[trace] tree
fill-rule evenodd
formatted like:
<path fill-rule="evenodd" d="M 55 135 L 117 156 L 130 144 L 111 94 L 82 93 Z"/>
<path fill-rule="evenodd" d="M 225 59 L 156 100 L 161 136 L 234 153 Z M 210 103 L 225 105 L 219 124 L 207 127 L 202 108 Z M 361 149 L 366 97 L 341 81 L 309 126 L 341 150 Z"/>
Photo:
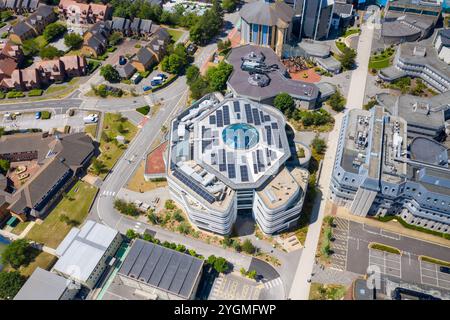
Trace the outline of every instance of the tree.
<path fill-rule="evenodd" d="M 224 51 L 230 48 L 231 48 L 231 41 L 228 39 L 224 41 L 223 42 L 220 38 L 217 43 L 218 50 L 220 51 Z"/>
<path fill-rule="evenodd" d="M 252 270 L 247 272 L 247 277 L 251 279 L 256 279 L 257 274 L 256 270 Z"/>
<path fill-rule="evenodd" d="M 92 169 L 94 174 L 99 175 L 105 170 L 105 166 L 103 162 L 100 160 L 96 158 L 92 161 Z"/>
<path fill-rule="evenodd" d="M 54 22 L 46 26 L 43 33 L 44 38 L 48 41 L 50 41 L 61 35 L 66 32 L 67 28 L 62 24 L 58 22 Z"/>
<path fill-rule="evenodd" d="M 242 250 L 247 253 L 250 254 L 251 254 L 255 253 L 256 249 L 255 247 L 249 239 L 245 239 L 245 240 L 242 245 Z"/>
<path fill-rule="evenodd" d="M 182 222 L 178 225 L 177 230 L 177 231 L 183 234 L 187 234 L 191 231 L 191 227 L 186 222 Z"/>
<path fill-rule="evenodd" d="M 346 46 L 345 46 L 342 51 L 342 53 L 343 54 L 339 55 L 338 59 L 341 63 L 342 67 L 345 69 L 351 69 L 353 66 L 355 62 L 356 53 L 355 50 L 352 49 Z"/>
<path fill-rule="evenodd" d="M 27 265 L 31 260 L 32 258 L 29 241 L 25 239 L 20 239 L 12 242 L 6 247 L 2 254 L 2 260 L 3 264 L 8 264 L 15 269 L 17 269 L 23 265 Z"/>
<path fill-rule="evenodd" d="M 164 206 L 166 210 L 173 210 L 177 207 L 176 206 L 173 200 L 169 199 L 165 202 Z"/>
<path fill-rule="evenodd" d="M 5 10 L 7 11 L 2 11 L 0 14 L 0 19 L 4 22 L 9 20 L 14 15 L 12 11 L 10 10 Z"/>
<path fill-rule="evenodd" d="M 311 143 L 312 147 L 317 153 L 321 154 L 325 153 L 327 146 L 325 140 L 321 139 L 317 134 L 316 136 Z"/>
<path fill-rule="evenodd" d="M 334 111 L 339 112 L 345 109 L 345 99 L 342 95 L 338 89 L 333 95 L 331 95 L 328 101 L 329 104 Z"/>
<path fill-rule="evenodd" d="M 282 92 L 277 95 L 274 100 L 274 106 L 287 116 L 290 116 L 295 109 L 295 104 L 294 100 L 288 93 Z"/>
<path fill-rule="evenodd" d="M 79 35 L 75 33 L 69 33 L 65 35 L 64 36 L 64 44 L 72 49 L 79 49 L 81 46 L 83 42 L 83 38 Z"/>
<path fill-rule="evenodd" d="M 138 237 L 140 235 L 132 229 L 128 229 L 126 233 L 126 237 L 130 239 L 134 239 Z"/>
<path fill-rule="evenodd" d="M 57 57 L 60 57 L 64 55 L 64 52 L 60 50 L 59 51 L 56 47 L 49 45 L 40 49 L 39 54 L 39 56 L 43 59 L 53 59 Z"/>
<path fill-rule="evenodd" d="M 186 80 L 188 85 L 192 84 L 199 76 L 200 74 L 199 68 L 193 64 L 186 69 Z"/>
<path fill-rule="evenodd" d="M 113 32 L 109 37 L 109 39 L 108 40 L 110 45 L 114 46 L 119 44 L 123 41 L 123 37 L 121 33 L 119 32 Z"/>
<path fill-rule="evenodd" d="M 208 83 L 202 76 L 200 76 L 190 85 L 191 97 L 194 99 L 198 99 L 200 98 L 210 91 Z"/>
<path fill-rule="evenodd" d="M 207 259 L 206 263 L 209 265 L 213 266 L 216 260 L 217 259 L 215 255 L 210 255 Z"/>
<path fill-rule="evenodd" d="M 233 12 L 236 8 L 236 6 L 237 4 L 235 0 L 223 0 L 222 2 L 222 6 L 223 10 L 227 11 L 228 12 Z"/>
<path fill-rule="evenodd" d="M 0 298 L 9 300 L 13 299 L 18 292 L 24 284 L 26 282 L 26 278 L 17 271 L 6 272 L 5 270 L 0 273 Z"/>
<path fill-rule="evenodd" d="M 229 64 L 222 61 L 222 62 L 219 63 L 217 67 L 212 67 L 208 69 L 207 73 L 206 78 L 209 84 L 210 89 L 213 91 L 222 91 L 226 89 L 226 83 L 229 77 L 233 70 L 233 66 Z"/>
<path fill-rule="evenodd" d="M 10 162 L 8 160 L 4 159 L 0 159 L 0 171 L 4 176 L 9 171 L 10 167 Z"/>
<path fill-rule="evenodd" d="M 213 268 L 218 272 L 220 273 L 224 273 L 228 271 L 229 269 L 229 265 L 228 261 L 224 258 L 222 257 L 217 257 L 214 262 Z"/>
<path fill-rule="evenodd" d="M 108 64 L 100 68 L 100 75 L 104 77 L 104 79 L 112 83 L 115 83 L 120 82 L 121 79 L 119 73 L 112 65 Z"/>
<path fill-rule="evenodd" d="M 246 276 L 247 274 L 247 272 L 245 268 L 241 267 L 240 272 L 242 276 Z"/>
<path fill-rule="evenodd" d="M 39 52 L 39 46 L 35 40 L 33 39 L 28 39 L 24 41 L 22 47 L 24 55 L 29 56 L 33 56 Z"/>
<path fill-rule="evenodd" d="M 148 213 L 147 217 L 149 221 L 153 224 L 159 224 L 160 220 L 158 216 L 157 216 L 155 212 L 152 212 Z"/>

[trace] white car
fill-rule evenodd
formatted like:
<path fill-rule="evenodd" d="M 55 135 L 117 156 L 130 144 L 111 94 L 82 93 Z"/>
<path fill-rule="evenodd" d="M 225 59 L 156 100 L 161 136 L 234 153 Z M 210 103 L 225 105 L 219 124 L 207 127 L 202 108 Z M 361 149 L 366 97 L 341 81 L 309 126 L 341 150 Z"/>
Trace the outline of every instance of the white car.
<path fill-rule="evenodd" d="M 83 118 L 84 123 L 97 123 L 98 121 L 98 115 L 96 114 L 91 114 Z"/>

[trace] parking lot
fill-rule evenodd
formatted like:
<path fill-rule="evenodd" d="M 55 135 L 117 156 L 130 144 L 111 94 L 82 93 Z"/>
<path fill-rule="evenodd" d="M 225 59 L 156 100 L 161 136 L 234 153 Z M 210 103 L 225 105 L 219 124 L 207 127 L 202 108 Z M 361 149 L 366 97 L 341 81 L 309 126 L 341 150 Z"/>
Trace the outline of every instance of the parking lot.
<path fill-rule="evenodd" d="M 0 119 L 0 126 L 5 128 L 7 130 L 17 130 L 34 128 L 43 130 L 44 131 L 50 131 L 55 128 L 63 128 L 66 126 L 71 126 L 71 132 L 79 132 L 84 130 L 85 123 L 82 118 L 90 113 L 86 112 L 76 111 L 74 115 L 70 116 L 66 113 L 62 113 L 58 110 L 52 109 L 48 112 L 51 112 L 51 119 L 36 119 L 36 114 L 33 112 L 22 113 L 14 117 L 16 119 L 9 119 L 5 118 L 4 113 L 1 114 Z"/>
<path fill-rule="evenodd" d="M 360 274 L 366 274 L 369 265 L 373 269 L 378 269 L 383 274 L 395 280 L 416 284 L 431 286 L 437 289 L 446 290 L 450 290 L 450 275 L 440 272 L 438 265 L 424 262 L 419 259 L 420 256 L 426 256 L 445 261 L 450 261 L 450 248 L 436 244 L 408 237 L 390 232 L 364 224 L 337 217 L 334 221 L 333 236 L 336 239 L 332 243 L 331 247 L 334 252 L 331 259 L 332 267 L 339 270 L 345 270 Z M 371 242 L 376 242 L 397 248 L 401 251 L 401 255 L 398 255 L 367 248 Z"/>
<path fill-rule="evenodd" d="M 262 285 L 252 280 L 244 278 L 244 277 L 230 273 L 225 275 L 221 273 L 215 280 L 208 300 L 257 300 L 261 294 Z"/>

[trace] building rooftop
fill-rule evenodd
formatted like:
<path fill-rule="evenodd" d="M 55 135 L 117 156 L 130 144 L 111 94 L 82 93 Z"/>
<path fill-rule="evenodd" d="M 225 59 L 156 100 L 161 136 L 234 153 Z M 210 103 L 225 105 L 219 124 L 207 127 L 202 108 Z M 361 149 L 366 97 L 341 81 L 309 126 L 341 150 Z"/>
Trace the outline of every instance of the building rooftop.
<path fill-rule="evenodd" d="M 312 101 L 318 98 L 319 94 L 319 90 L 315 84 L 308 83 L 290 79 L 286 77 L 287 73 L 284 66 L 271 48 L 248 45 L 244 45 L 232 49 L 226 60 L 233 65 L 233 72 L 228 80 L 228 84 L 237 95 L 257 101 L 262 101 L 274 97 L 281 92 L 286 92 L 296 98 L 308 101 Z M 256 68 L 260 65 L 260 61 L 251 58 L 254 56 L 263 56 L 263 60 L 264 68 L 268 69 L 263 71 L 265 75 L 270 80 L 261 85 L 252 81 L 252 77 L 246 69 L 246 65 L 243 65 L 243 58 L 251 62 L 247 65 L 253 64 Z"/>
<path fill-rule="evenodd" d="M 72 228 L 69 233 L 61 243 L 56 250 L 56 254 L 60 257 L 54 268 L 58 272 L 71 275 L 74 281 L 86 282 L 99 262 L 118 233 L 118 231 L 106 226 L 88 219 L 81 228 Z"/>
<path fill-rule="evenodd" d="M 192 295 L 202 271 L 203 261 L 198 258 L 139 239 L 136 239 L 133 244 L 117 274 L 131 278 L 185 299 L 189 299 Z"/>
<path fill-rule="evenodd" d="M 14 300 L 59 300 L 68 287 L 71 283 L 70 281 L 56 274 L 43 269 L 39 267 L 37 267 L 30 277 L 19 291 L 14 298 Z"/>
<path fill-rule="evenodd" d="M 262 0 L 257 0 L 257 1 L 245 4 L 240 11 L 240 15 L 243 19 L 249 23 L 254 24 L 264 25 L 271 26 L 277 26 L 284 29 L 288 28 L 289 25 L 294 15 L 294 10 L 287 4 L 281 1 L 276 1 L 271 2 Z"/>

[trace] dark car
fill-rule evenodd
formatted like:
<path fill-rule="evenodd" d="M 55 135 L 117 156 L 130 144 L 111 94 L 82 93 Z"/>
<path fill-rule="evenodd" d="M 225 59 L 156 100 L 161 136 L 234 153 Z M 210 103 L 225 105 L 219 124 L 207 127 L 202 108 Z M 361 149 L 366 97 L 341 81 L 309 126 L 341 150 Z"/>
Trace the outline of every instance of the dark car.
<path fill-rule="evenodd" d="M 450 274 L 450 268 L 445 266 L 440 266 L 440 272 Z"/>
<path fill-rule="evenodd" d="M 162 78 L 165 79 L 169 78 L 166 76 L 168 75 L 166 75 L 162 73 L 156 75 L 160 77 Z"/>
<path fill-rule="evenodd" d="M 121 65 L 125 65 L 127 61 L 125 57 L 121 55 L 119 58 L 119 64 Z"/>
<path fill-rule="evenodd" d="M 187 52 L 189 55 L 193 55 L 196 51 L 197 50 L 197 46 L 195 44 L 191 43 L 192 44 L 189 44 L 187 48 Z"/>

